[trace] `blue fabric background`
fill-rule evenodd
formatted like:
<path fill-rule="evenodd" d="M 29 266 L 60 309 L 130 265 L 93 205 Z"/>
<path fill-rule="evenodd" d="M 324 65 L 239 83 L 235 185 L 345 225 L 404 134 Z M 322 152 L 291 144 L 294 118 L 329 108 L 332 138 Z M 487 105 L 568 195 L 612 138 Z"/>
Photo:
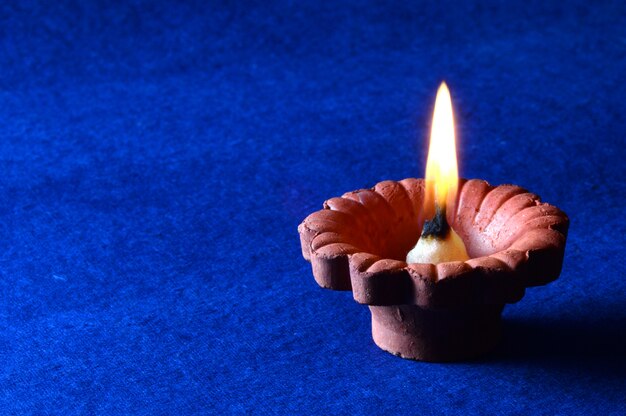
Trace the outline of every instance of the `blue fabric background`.
<path fill-rule="evenodd" d="M 330 414 L 476 414 L 623 415 L 626 411 L 626 286 L 624 246 L 626 91 L 626 6 L 623 1 L 519 1 L 472 4 L 468 2 L 242 2 L 76 1 L 2 2 L 0 14 L 0 413 L 9 415 Z M 296 226 L 328 198 L 384 180 L 422 176 L 434 94 L 442 78 L 450 84 L 458 120 L 460 170 L 462 176 L 524 186 L 566 211 L 572 219 L 562 278 L 547 286 L 528 290 L 524 299 L 504 311 L 504 338 L 497 352 L 479 361 L 444 365 L 404 361 L 378 349 L 371 340 L 368 310 L 345 293 L 320 290 L 301 254 Z"/>

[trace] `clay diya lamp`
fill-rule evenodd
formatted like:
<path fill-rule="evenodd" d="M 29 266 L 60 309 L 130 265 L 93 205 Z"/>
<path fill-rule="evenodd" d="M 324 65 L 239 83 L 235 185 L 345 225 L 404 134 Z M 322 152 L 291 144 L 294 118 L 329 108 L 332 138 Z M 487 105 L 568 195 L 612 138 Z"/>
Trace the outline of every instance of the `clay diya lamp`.
<path fill-rule="evenodd" d="M 376 184 L 373 188 L 354 191 L 325 201 L 322 210 L 310 214 L 298 227 L 303 257 L 311 262 L 314 278 L 321 287 L 336 290 L 351 290 L 356 301 L 368 305 L 371 312 L 373 340 L 380 348 L 403 358 L 427 361 L 453 361 L 473 358 L 494 349 L 499 339 L 501 315 L 505 304 L 518 302 L 524 296 L 526 287 L 543 285 L 557 278 L 561 272 L 569 220 L 561 210 L 540 200 L 538 196 L 516 185 L 493 186 L 482 180 L 458 180 L 456 191 L 444 214 L 438 210 L 440 218 L 462 241 L 467 257 L 461 260 L 434 262 L 407 262 L 407 254 L 415 250 L 434 220 L 424 221 L 425 206 L 434 195 L 426 179 L 405 179 L 398 182 L 386 181 Z M 429 160 L 433 151 L 432 133 Z"/>

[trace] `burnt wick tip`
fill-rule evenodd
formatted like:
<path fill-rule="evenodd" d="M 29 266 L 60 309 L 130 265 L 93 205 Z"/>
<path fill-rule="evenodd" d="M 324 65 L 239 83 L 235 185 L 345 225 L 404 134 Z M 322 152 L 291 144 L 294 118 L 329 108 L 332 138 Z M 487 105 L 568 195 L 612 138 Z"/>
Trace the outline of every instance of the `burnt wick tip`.
<path fill-rule="evenodd" d="M 440 239 L 445 239 L 449 232 L 450 227 L 446 219 L 445 209 L 442 210 L 436 203 L 435 208 L 435 213 L 434 217 L 430 220 L 425 221 L 421 235 L 421 237 L 432 237 Z"/>

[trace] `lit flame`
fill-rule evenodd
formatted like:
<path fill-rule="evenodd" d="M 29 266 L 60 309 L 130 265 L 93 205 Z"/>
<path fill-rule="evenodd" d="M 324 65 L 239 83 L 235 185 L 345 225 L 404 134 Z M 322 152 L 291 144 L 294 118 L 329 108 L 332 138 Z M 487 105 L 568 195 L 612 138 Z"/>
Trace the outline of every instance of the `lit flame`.
<path fill-rule="evenodd" d="M 456 152 L 453 112 L 450 91 L 443 81 L 437 93 L 433 117 L 426 171 L 426 191 L 424 209 L 427 218 L 431 218 L 434 214 L 435 203 L 443 212 L 449 206 L 453 205 L 456 199 L 458 184 L 458 172 Z"/>

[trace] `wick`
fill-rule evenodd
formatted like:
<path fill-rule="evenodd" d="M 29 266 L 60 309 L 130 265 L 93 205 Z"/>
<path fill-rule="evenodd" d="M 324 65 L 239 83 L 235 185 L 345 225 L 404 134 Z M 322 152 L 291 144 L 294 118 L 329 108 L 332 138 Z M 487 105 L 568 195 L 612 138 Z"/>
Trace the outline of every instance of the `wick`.
<path fill-rule="evenodd" d="M 439 239 L 445 239 L 449 232 L 450 227 L 446 219 L 446 213 L 445 208 L 441 209 L 438 204 L 435 204 L 435 213 L 434 217 L 430 220 L 425 221 L 421 235 L 421 237 L 433 237 Z"/>

